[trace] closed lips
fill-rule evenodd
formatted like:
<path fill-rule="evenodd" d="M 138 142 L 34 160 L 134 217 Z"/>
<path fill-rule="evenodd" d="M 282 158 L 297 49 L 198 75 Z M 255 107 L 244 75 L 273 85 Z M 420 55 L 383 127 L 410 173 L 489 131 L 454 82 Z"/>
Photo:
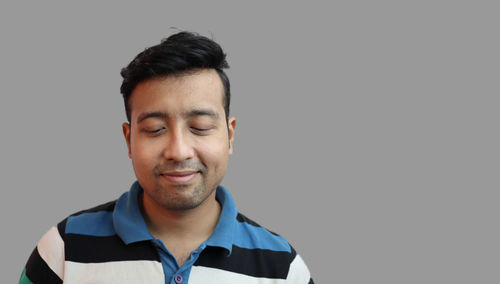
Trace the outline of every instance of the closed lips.
<path fill-rule="evenodd" d="M 179 171 L 167 172 L 161 173 L 161 175 L 168 176 L 186 176 L 194 174 L 198 172 L 198 171 L 191 170 L 189 171 Z"/>
<path fill-rule="evenodd" d="M 176 171 L 172 172 L 166 172 L 161 174 L 162 177 L 166 178 L 169 182 L 174 183 L 186 183 L 190 181 L 196 177 L 198 173 L 198 171 Z"/>

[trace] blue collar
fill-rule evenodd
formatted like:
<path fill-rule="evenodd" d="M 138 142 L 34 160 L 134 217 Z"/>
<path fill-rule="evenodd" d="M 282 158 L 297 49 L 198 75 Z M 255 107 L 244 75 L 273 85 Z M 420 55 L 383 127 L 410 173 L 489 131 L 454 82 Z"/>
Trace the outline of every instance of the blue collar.
<path fill-rule="evenodd" d="M 113 222 L 114 228 L 119 237 L 123 240 L 126 245 L 136 242 L 152 240 L 155 239 L 148 230 L 138 205 L 138 196 L 144 192 L 138 182 L 135 182 L 129 191 L 125 193 L 117 200 L 113 214 Z M 237 209 L 229 192 L 223 186 L 218 186 L 216 190 L 216 200 L 221 204 L 222 210 L 218 222 L 214 231 L 207 241 L 203 244 L 207 246 L 213 246 L 225 248 L 230 255 L 233 243 L 234 228 L 237 214 Z"/>

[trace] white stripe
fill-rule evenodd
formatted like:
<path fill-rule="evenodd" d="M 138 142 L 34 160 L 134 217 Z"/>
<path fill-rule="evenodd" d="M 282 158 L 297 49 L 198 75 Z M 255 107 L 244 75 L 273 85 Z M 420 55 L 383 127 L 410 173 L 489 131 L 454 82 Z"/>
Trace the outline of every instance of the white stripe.
<path fill-rule="evenodd" d="M 301 257 L 297 254 L 295 258 L 292 262 L 290 266 L 290 269 L 287 278 L 287 283 L 307 284 L 311 278 L 310 273 L 305 263 Z"/>
<path fill-rule="evenodd" d="M 141 260 L 139 261 L 121 261 L 98 263 L 82 263 L 66 261 L 65 266 L 65 274 L 64 283 L 96 283 L 117 284 L 136 283 L 161 284 L 165 283 L 163 269 L 161 263 L 156 261 L 151 261 Z"/>
<path fill-rule="evenodd" d="M 64 253 L 64 243 L 56 227 L 51 227 L 47 233 L 41 238 L 37 245 L 38 252 L 42 258 L 48 265 L 52 271 L 62 279 L 64 274 L 64 262 L 65 258 Z"/>
<path fill-rule="evenodd" d="M 241 284 L 282 284 L 289 283 L 282 279 L 274 279 L 254 277 L 229 271 L 207 267 L 199 266 L 193 266 L 189 278 L 189 283 L 217 284 L 229 283 L 234 284 L 234 283 Z"/>
<path fill-rule="evenodd" d="M 305 284 L 309 283 L 310 277 L 310 273 L 302 258 L 297 254 L 295 258 L 290 265 L 289 273 L 286 280 L 282 279 L 274 279 L 255 277 L 224 270 L 214 268 L 199 266 L 193 266 L 191 272 L 189 279 L 189 283 L 219 284 L 226 283 L 251 284 L 259 283 L 262 284 Z"/>

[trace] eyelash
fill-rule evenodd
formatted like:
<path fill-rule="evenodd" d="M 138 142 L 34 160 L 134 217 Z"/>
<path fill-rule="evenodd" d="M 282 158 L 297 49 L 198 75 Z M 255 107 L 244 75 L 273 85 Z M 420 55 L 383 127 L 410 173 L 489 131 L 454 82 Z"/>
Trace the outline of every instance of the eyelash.
<path fill-rule="evenodd" d="M 146 130 L 146 132 L 152 135 L 156 135 L 161 133 L 161 132 L 167 128 L 160 128 L 152 130 Z M 203 133 L 204 133 L 212 129 L 213 128 L 201 128 L 191 127 L 192 130 L 196 132 Z"/>
<path fill-rule="evenodd" d="M 157 129 L 151 130 L 147 130 L 148 133 L 153 134 L 158 134 L 163 130 L 166 128 L 159 128 Z"/>
<path fill-rule="evenodd" d="M 198 132 L 205 132 L 211 129 L 209 128 L 198 128 L 192 127 L 190 128 Z"/>

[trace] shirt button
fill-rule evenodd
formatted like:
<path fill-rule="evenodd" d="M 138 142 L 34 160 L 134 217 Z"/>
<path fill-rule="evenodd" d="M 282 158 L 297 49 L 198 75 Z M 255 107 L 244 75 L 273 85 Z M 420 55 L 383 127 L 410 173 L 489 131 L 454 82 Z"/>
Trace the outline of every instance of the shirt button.
<path fill-rule="evenodd" d="M 174 281 L 178 284 L 182 283 L 183 279 L 184 278 L 180 275 L 176 275 L 174 279 Z"/>

